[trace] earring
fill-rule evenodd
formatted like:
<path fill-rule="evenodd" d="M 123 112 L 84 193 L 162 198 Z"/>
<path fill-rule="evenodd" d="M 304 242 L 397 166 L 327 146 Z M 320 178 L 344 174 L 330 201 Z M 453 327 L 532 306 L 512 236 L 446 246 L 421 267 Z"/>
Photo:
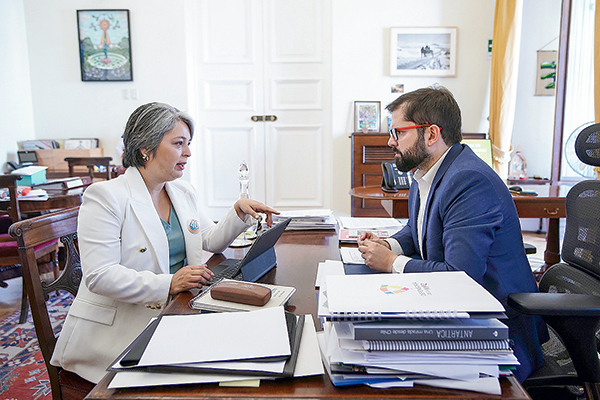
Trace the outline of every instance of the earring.
<path fill-rule="evenodd" d="M 149 156 L 145 153 L 144 154 L 143 152 L 141 157 L 144 162 L 147 162 L 149 160 Z"/>

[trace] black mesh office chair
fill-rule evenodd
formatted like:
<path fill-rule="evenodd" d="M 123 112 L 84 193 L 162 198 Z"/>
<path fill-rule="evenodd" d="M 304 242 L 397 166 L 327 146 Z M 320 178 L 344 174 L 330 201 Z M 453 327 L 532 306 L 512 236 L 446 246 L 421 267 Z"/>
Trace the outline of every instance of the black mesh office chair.
<path fill-rule="evenodd" d="M 573 398 L 583 398 L 600 399 L 600 361 L 598 355 L 600 340 L 600 180 L 589 180 L 575 184 L 566 197 L 566 227 L 562 250 L 562 262 L 551 267 L 545 272 L 539 283 L 540 293 L 519 293 L 509 295 L 508 304 L 516 310 L 525 314 L 541 315 L 551 329 L 551 340 L 543 345 L 545 366 L 534 372 L 523 384 L 533 398 L 554 398 L 549 393 L 557 393 L 560 385 L 562 392 L 561 398 L 566 398 L 571 392 Z M 586 164 L 600 166 L 600 124 L 595 124 L 583 130 L 576 139 L 576 154 Z"/>

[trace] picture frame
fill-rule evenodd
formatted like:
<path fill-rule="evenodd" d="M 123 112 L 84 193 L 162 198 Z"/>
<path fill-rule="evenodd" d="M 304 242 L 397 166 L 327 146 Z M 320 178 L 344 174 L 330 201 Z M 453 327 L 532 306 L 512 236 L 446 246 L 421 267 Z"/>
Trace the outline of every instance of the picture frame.
<path fill-rule="evenodd" d="M 365 132 L 363 133 L 374 132 L 379 133 L 381 129 L 381 113 L 380 109 L 381 105 L 380 101 L 354 101 L 354 132 Z"/>
<path fill-rule="evenodd" d="M 129 9 L 111 9 L 109 10 L 77 10 L 78 38 L 79 46 L 81 81 L 133 81 Z"/>
<path fill-rule="evenodd" d="M 558 52 L 555 50 L 538 50 L 537 53 L 536 75 L 535 96 L 553 96 L 555 92 L 556 73 L 557 69 Z"/>
<path fill-rule="evenodd" d="M 395 27 L 390 29 L 390 75 L 395 76 L 444 76 L 451 77 L 456 75 L 457 43 L 457 27 Z"/>

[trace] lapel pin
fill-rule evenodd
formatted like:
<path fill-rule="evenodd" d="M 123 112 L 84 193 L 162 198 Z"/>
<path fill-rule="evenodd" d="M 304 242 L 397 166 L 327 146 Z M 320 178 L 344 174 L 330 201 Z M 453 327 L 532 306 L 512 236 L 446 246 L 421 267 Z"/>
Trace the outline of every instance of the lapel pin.
<path fill-rule="evenodd" d="M 199 231 L 200 226 L 199 225 L 198 221 L 195 219 L 193 219 L 189 221 L 188 226 L 188 230 L 193 234 L 197 234 Z"/>
<path fill-rule="evenodd" d="M 147 248 L 145 247 L 143 247 L 139 249 L 139 252 L 142 253 L 146 252 Z"/>

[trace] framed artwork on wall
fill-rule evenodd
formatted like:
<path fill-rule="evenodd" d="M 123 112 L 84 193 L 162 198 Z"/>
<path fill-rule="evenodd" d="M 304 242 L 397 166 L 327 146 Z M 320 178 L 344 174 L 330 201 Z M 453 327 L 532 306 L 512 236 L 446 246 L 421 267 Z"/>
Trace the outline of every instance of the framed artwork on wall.
<path fill-rule="evenodd" d="M 538 50 L 537 55 L 536 84 L 535 91 L 535 96 L 549 95 L 551 96 L 555 94 L 555 88 L 558 52 L 553 50 L 548 51 Z"/>
<path fill-rule="evenodd" d="M 372 132 L 380 132 L 381 127 L 380 101 L 354 101 L 354 132 L 361 132 L 365 133 Z"/>
<path fill-rule="evenodd" d="M 457 27 L 398 27 L 391 28 L 390 49 L 390 75 L 395 76 L 456 76 Z"/>
<path fill-rule="evenodd" d="M 119 10 L 77 10 L 78 32 L 81 76 L 82 81 L 133 81 L 130 36 L 129 10 Z"/>

